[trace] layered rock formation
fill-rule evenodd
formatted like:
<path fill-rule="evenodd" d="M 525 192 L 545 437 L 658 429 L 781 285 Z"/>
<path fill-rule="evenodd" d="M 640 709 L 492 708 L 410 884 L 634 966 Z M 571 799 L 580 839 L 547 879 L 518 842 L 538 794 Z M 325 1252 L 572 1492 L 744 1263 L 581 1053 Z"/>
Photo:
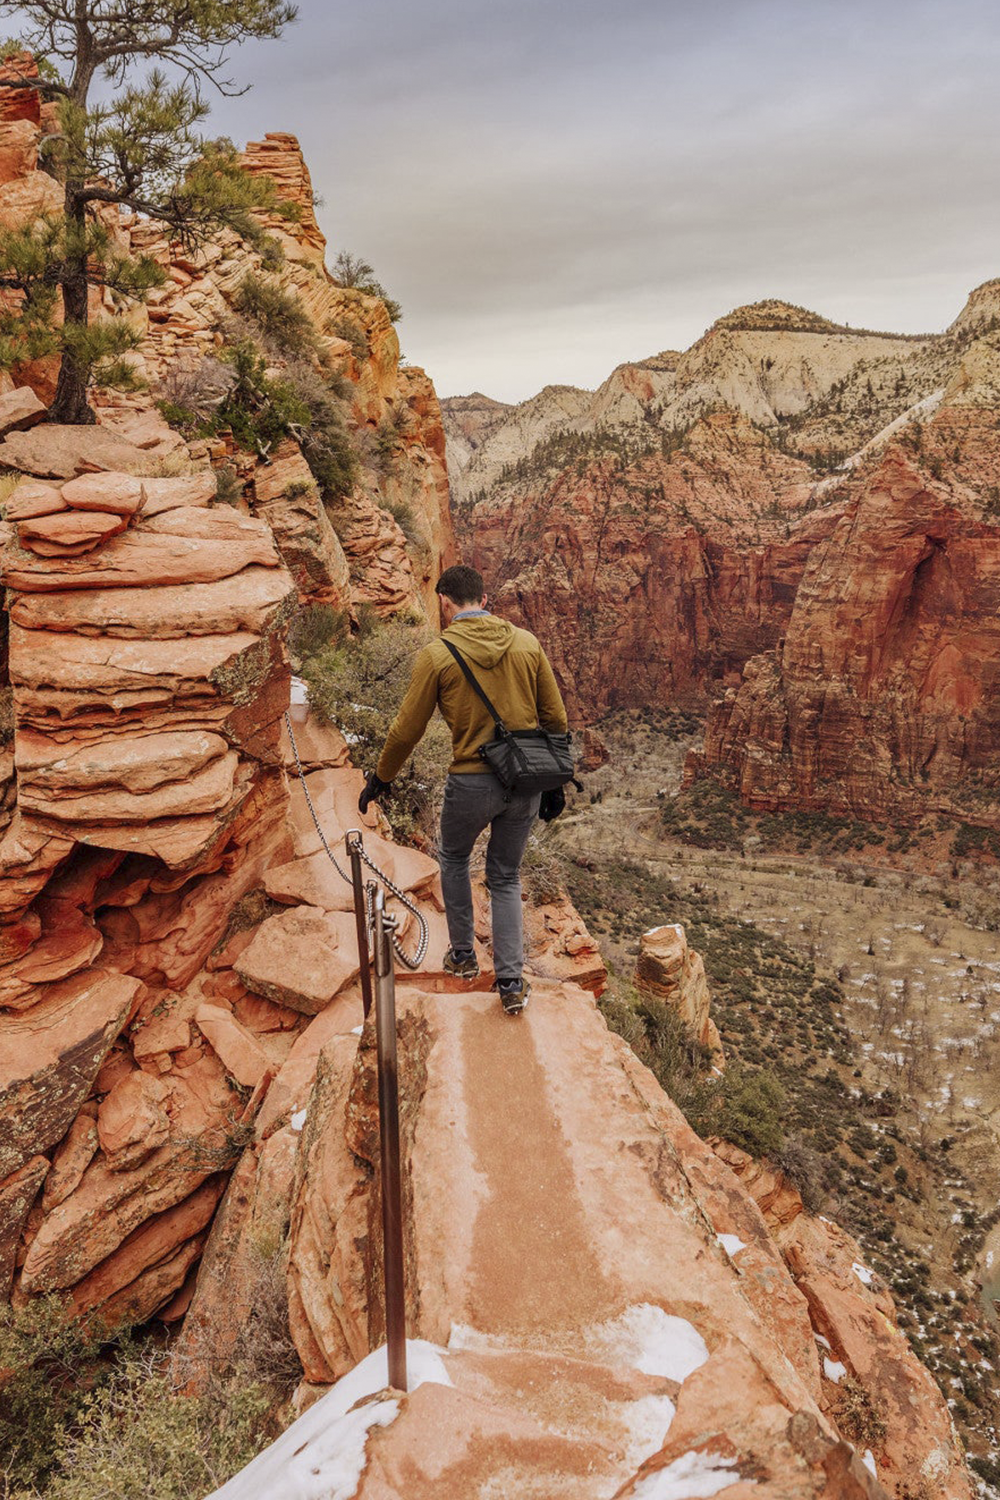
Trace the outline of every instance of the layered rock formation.
<path fill-rule="evenodd" d="M 74 1312 L 96 1312 L 108 1326 L 183 1313 L 218 1200 L 258 1110 L 284 1126 L 308 1091 L 332 999 L 354 1025 L 361 1020 L 356 941 L 348 891 L 323 854 L 300 783 L 290 792 L 284 770 L 292 755 L 280 723 L 289 684 L 282 629 L 297 594 L 263 523 L 204 506 L 210 478 L 145 481 L 106 473 L 56 486 L 23 485 L 10 503 L 22 541 L 7 543 L 4 575 L 13 593 L 11 665 L 16 715 L 17 803 L 0 847 L 0 1006 L 0 1193 L 7 1209 L 0 1272 L 18 1302 L 50 1290 L 67 1294 Z M 332 846 L 344 862 L 343 827 L 355 823 L 360 780 L 339 734 L 306 726 L 302 751 L 310 792 Z M 368 852 L 426 908 L 438 957 L 445 945 L 434 863 L 415 851 L 396 849 L 367 828 Z M 78 549 L 76 516 L 121 515 L 127 502 L 135 508 L 117 535 Z M 36 511 L 65 521 L 68 555 L 42 559 L 58 542 L 35 539 Z M 322 1037 L 311 1034 L 311 1017 L 321 1010 Z"/>
<path fill-rule="evenodd" d="M 407 1195 L 406 1255 L 413 1382 L 408 1395 L 385 1390 L 385 1367 L 370 1359 L 219 1494 L 219 1500 L 293 1495 L 300 1467 L 316 1483 L 349 1460 L 359 1497 L 487 1494 L 609 1496 L 716 1493 L 837 1500 L 918 1493 L 958 1499 L 972 1494 L 945 1405 L 896 1326 L 891 1301 L 849 1237 L 792 1204 L 773 1232 L 749 1188 L 699 1140 L 623 1042 L 609 1033 L 588 995 L 570 985 L 539 984 L 525 1017 L 512 1025 L 488 994 L 429 994 L 412 985 L 399 998 Z M 289 1234 L 293 1327 L 309 1380 L 323 1384 L 351 1369 L 382 1338 L 373 1033 L 369 1025 L 358 1047 L 332 1026 L 301 1124 Z M 232 1180 L 230 1231 L 211 1245 L 206 1265 L 232 1285 L 233 1249 L 266 1214 L 270 1177 L 283 1148 L 273 1134 L 257 1148 L 257 1165 Z M 835 1422 L 845 1378 L 865 1384 L 885 1424 L 885 1437 L 856 1453 Z M 738 1173 L 748 1160 L 729 1151 Z"/>
<path fill-rule="evenodd" d="M 690 775 L 710 766 L 731 777 L 745 801 L 758 808 L 806 808 L 882 820 L 911 820 L 929 812 L 943 813 L 983 827 L 1000 828 L 1000 627 L 1000 526 L 983 519 L 981 499 L 958 485 L 936 481 L 904 451 L 894 447 L 846 508 L 832 531 L 811 553 L 783 642 L 776 651 L 748 662 L 741 687 L 730 690 L 709 718 L 703 756 L 691 757 Z"/>
<path fill-rule="evenodd" d="M 489 580 L 494 607 L 539 633 L 552 660 L 572 717 L 587 723 L 620 706 L 702 702 L 708 685 L 736 677 L 747 657 L 775 641 L 784 627 L 818 523 L 800 516 L 810 500 L 811 482 L 807 466 L 774 450 L 741 418 L 721 414 L 704 419 L 689 433 L 685 446 L 668 457 L 654 454 L 627 464 L 608 457 L 580 469 L 572 465 L 542 484 L 530 503 L 516 488 L 479 503 L 471 517 L 471 558 Z"/>
<path fill-rule="evenodd" d="M 98 1309 L 109 1323 L 145 1318 L 171 1296 L 197 1258 L 224 1180 L 242 1107 L 229 1072 L 193 1019 L 204 996 L 189 987 L 224 930 L 230 911 L 287 843 L 282 820 L 280 718 L 289 682 L 283 630 L 296 595 L 264 523 L 208 507 L 216 485 L 211 475 L 147 480 L 104 472 L 56 484 L 23 481 L 10 497 L 2 563 L 10 610 L 10 664 L 16 731 L 8 772 L 17 782 L 0 848 L 2 1094 L 0 1165 L 8 1195 L 30 1172 L 37 1191 L 21 1195 L 9 1231 L 6 1282 L 20 1299 L 49 1290 L 67 1291 L 77 1312 Z"/>

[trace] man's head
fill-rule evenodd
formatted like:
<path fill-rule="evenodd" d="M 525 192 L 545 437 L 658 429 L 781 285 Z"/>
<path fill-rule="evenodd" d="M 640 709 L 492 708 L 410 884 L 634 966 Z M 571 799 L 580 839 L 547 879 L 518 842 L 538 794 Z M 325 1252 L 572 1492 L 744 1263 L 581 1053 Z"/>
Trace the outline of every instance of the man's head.
<path fill-rule="evenodd" d="M 483 576 L 476 570 L 463 564 L 449 567 L 442 575 L 435 586 L 435 590 L 439 596 L 442 624 L 445 628 L 458 612 L 471 608 L 483 608 L 486 598 Z"/>

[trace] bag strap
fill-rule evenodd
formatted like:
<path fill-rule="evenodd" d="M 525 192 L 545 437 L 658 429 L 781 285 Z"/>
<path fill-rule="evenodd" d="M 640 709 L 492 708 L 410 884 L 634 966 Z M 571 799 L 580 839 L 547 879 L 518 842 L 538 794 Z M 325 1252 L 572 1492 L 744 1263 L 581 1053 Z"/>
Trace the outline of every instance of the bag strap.
<path fill-rule="evenodd" d="M 456 647 L 442 635 L 441 640 L 459 666 L 469 684 L 483 703 L 494 722 L 497 734 L 505 739 L 508 735 L 508 731 L 492 703 L 462 655 Z"/>

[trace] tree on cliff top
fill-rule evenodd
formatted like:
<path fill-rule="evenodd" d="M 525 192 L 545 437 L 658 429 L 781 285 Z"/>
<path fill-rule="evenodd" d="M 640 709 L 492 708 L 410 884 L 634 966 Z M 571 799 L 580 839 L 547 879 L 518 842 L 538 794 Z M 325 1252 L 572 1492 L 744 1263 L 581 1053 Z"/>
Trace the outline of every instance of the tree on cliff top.
<path fill-rule="evenodd" d="M 20 28 L 20 44 L 34 54 L 39 70 L 6 68 L 0 86 L 36 91 L 55 107 L 59 129 L 42 140 L 42 164 L 63 188 L 63 215 L 44 214 L 32 224 L 0 234 L 0 286 L 13 294 L 0 318 L 0 364 L 8 365 L 59 349 L 62 360 L 50 419 L 70 423 L 94 422 L 85 391 L 92 371 L 110 384 L 128 378 L 122 355 L 140 340 L 124 319 L 89 324 L 89 288 L 94 285 L 139 298 L 165 279 L 163 271 L 150 257 L 130 255 L 117 244 L 115 219 L 122 207 L 167 224 L 177 239 L 192 245 L 226 225 L 259 243 L 262 233 L 250 213 L 254 207 L 275 207 L 273 185 L 243 172 L 230 142 L 205 140 L 198 128 L 209 111 L 202 92 L 208 82 L 226 95 L 241 92 L 225 74 L 231 49 L 246 40 L 277 38 L 297 12 L 286 0 L 0 0 L 0 7 Z M 133 73 L 144 61 L 167 65 L 171 77 L 156 67 L 141 81 Z M 60 292 L 64 317 L 61 328 L 52 327 Z"/>

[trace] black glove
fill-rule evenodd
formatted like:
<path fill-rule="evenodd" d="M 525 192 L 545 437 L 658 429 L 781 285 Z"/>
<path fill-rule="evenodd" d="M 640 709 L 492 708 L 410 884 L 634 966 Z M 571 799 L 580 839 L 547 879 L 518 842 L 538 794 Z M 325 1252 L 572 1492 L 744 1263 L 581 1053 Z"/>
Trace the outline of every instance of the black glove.
<path fill-rule="evenodd" d="M 366 813 L 371 802 L 380 800 L 390 789 L 391 783 L 383 781 L 374 772 L 369 775 L 364 789 L 359 798 L 358 807 L 361 814 Z"/>
<path fill-rule="evenodd" d="M 566 804 L 565 792 L 561 786 L 557 788 L 545 791 L 541 795 L 538 815 L 541 820 L 547 823 L 555 819 L 564 811 Z"/>

